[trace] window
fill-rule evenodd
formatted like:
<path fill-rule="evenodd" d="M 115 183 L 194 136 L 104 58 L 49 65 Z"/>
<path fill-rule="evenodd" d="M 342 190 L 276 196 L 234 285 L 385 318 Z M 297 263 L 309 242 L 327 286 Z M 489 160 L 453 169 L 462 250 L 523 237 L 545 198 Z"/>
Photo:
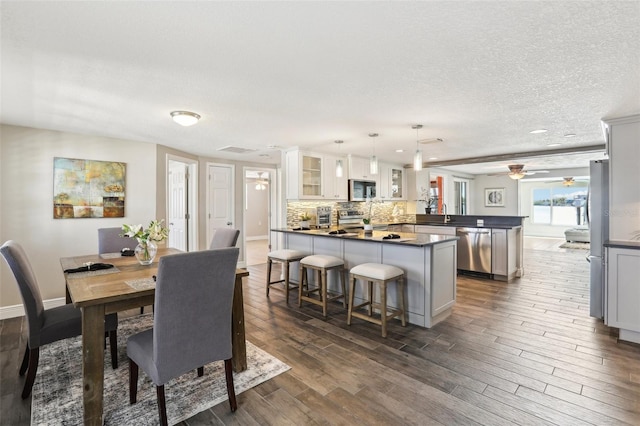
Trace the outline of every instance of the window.
<path fill-rule="evenodd" d="M 567 187 L 554 184 L 554 186 L 533 188 L 532 209 L 533 215 L 532 222 L 536 224 L 544 224 L 564 226 L 573 226 L 586 224 L 586 208 L 587 188 L 586 184 Z"/>

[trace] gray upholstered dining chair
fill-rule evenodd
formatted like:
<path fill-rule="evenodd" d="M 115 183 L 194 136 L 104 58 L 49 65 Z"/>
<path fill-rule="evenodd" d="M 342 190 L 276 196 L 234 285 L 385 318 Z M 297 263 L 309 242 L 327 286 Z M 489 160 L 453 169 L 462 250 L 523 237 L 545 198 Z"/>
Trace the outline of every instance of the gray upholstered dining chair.
<path fill-rule="evenodd" d="M 120 227 L 112 227 L 108 228 L 98 228 L 98 254 L 113 253 L 120 253 L 122 249 L 128 248 L 129 249 L 134 250 L 138 243 L 135 238 L 120 236 L 123 232 Z M 140 314 L 144 314 L 144 307 L 140 307 Z"/>
<path fill-rule="evenodd" d="M 71 304 L 45 309 L 34 272 L 23 248 L 17 242 L 9 240 L 0 247 L 0 252 L 5 259 L 11 270 L 18 285 L 23 302 L 28 328 L 27 344 L 24 356 L 19 372 L 22 377 L 28 371 L 21 398 L 25 399 L 30 395 L 35 378 L 39 360 L 39 348 L 44 345 L 65 339 L 81 335 L 82 331 L 81 311 Z M 109 333 L 112 367 L 117 369 L 117 327 L 118 323 L 116 314 L 110 314 L 105 317 L 105 330 Z"/>
<path fill-rule="evenodd" d="M 240 231 L 236 229 L 230 228 L 216 228 L 214 232 L 211 243 L 209 248 L 212 249 L 224 248 L 231 247 L 235 247 L 237 242 Z"/>
<path fill-rule="evenodd" d="M 135 249 L 138 243 L 135 238 L 125 237 L 119 236 L 123 232 L 121 228 L 117 227 L 113 227 L 109 228 L 98 228 L 98 254 L 111 253 L 119 253 L 123 248 Z"/>
<path fill-rule="evenodd" d="M 232 305 L 234 290 L 236 265 L 239 254 L 239 248 L 225 248 L 163 256 L 159 262 L 156 285 L 154 323 L 153 328 L 129 337 L 127 344 L 130 376 L 130 404 L 137 401 L 137 383 L 139 366 L 146 373 L 156 386 L 160 421 L 162 425 L 167 425 L 164 385 L 170 380 L 197 368 L 198 376 L 203 376 L 203 366 L 214 361 L 224 360 L 227 391 L 232 412 L 237 408 L 232 372 Z"/>

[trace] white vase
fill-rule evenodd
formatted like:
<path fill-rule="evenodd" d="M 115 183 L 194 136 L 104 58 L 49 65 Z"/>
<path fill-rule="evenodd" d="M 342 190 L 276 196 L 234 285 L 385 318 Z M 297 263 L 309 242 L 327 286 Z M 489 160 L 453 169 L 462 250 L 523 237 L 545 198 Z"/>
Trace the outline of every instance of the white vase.
<path fill-rule="evenodd" d="M 302 220 L 299 222 L 299 226 L 302 228 L 309 228 L 309 221 L 306 221 Z"/>
<path fill-rule="evenodd" d="M 372 231 L 373 229 L 373 225 L 371 224 L 364 224 L 364 230 L 367 231 Z"/>

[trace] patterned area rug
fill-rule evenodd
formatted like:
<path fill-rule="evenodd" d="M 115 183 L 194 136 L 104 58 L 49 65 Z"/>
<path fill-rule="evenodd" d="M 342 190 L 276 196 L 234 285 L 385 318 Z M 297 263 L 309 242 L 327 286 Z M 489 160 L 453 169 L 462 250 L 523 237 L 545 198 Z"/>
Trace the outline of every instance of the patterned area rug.
<path fill-rule="evenodd" d="M 578 249 L 585 250 L 589 250 L 590 248 L 590 243 L 586 242 L 565 242 L 559 246 L 559 248 Z"/>
<path fill-rule="evenodd" d="M 40 353 L 40 361 L 33 391 L 31 425 L 82 425 L 83 414 L 82 395 L 81 336 L 42 347 Z M 105 353 L 104 425 L 158 425 L 158 416 L 155 386 L 141 369 L 138 381 L 138 402 L 130 406 L 128 386 L 129 377 L 126 350 L 126 338 L 153 325 L 152 313 L 120 320 L 118 331 L 119 366 L 115 371 L 111 367 L 111 362 L 108 347 Z M 186 374 L 165 385 L 168 418 L 170 424 L 176 424 L 227 399 L 224 363 L 220 361 L 205 366 L 205 375 L 198 378 L 196 372 Z M 248 370 L 233 375 L 236 395 L 284 372 L 290 367 L 247 341 Z"/>

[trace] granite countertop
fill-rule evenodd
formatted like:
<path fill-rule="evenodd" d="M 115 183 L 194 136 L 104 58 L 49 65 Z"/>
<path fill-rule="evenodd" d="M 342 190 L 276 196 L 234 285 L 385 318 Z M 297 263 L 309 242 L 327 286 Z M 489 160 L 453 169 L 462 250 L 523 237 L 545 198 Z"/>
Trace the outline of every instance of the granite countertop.
<path fill-rule="evenodd" d="M 295 230 L 288 228 L 284 228 L 272 229 L 272 231 L 285 233 L 300 234 L 319 237 L 353 239 L 364 241 L 412 246 L 419 247 L 433 245 L 450 241 L 454 241 L 459 239 L 459 237 L 449 235 L 431 234 L 421 234 L 393 232 L 400 237 L 396 239 L 383 239 L 391 233 L 387 231 L 377 231 L 375 230 L 370 233 L 365 233 L 364 230 L 357 230 L 348 231 L 344 234 L 330 234 L 329 232 L 338 230 L 337 226 L 327 229 Z"/>
<path fill-rule="evenodd" d="M 628 241 L 610 240 L 606 240 L 603 245 L 606 247 L 627 249 L 640 250 L 640 241 Z"/>

